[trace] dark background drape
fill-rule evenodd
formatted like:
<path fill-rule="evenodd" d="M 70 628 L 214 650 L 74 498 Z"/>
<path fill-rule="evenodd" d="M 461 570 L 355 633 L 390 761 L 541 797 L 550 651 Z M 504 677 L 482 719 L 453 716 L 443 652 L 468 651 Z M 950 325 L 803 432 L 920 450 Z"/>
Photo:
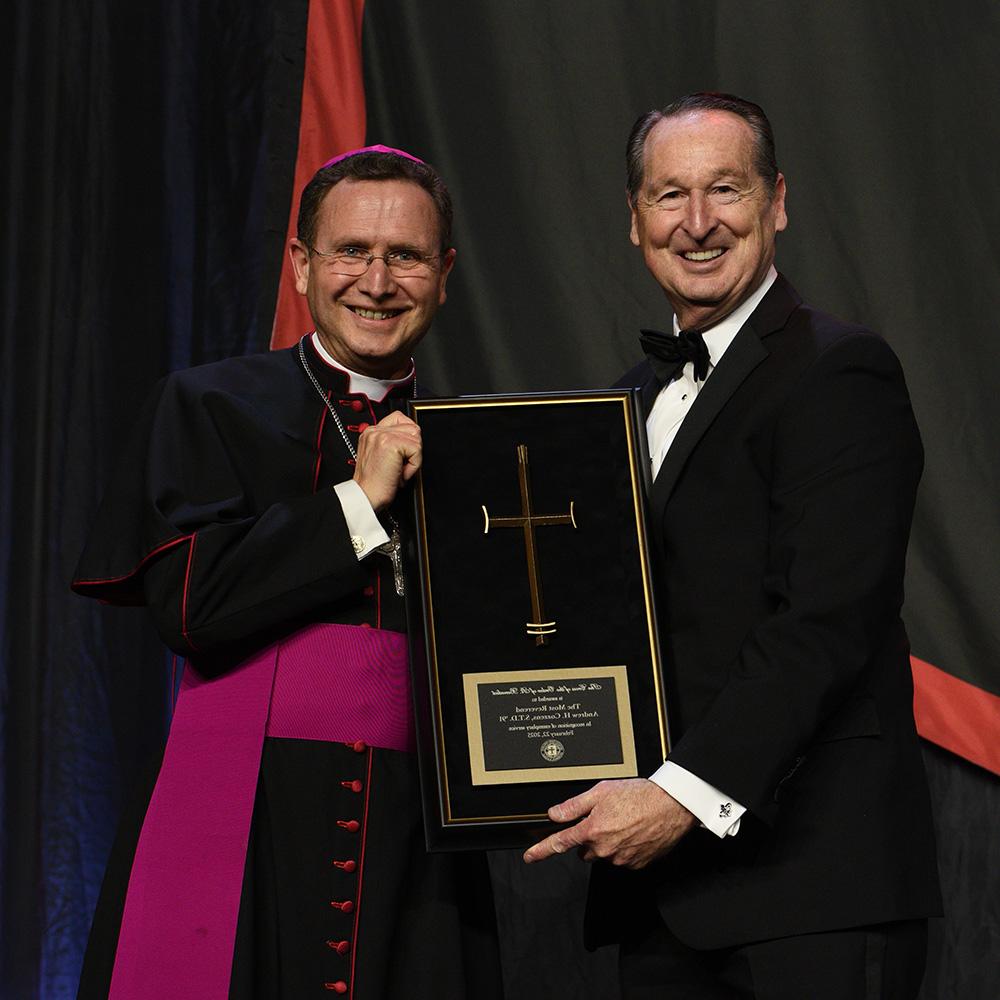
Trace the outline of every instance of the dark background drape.
<path fill-rule="evenodd" d="M 2 95 L 3 361 L 0 371 L 0 547 L 2 599 L 0 649 L 0 808 L 0 996 L 5 1000 L 74 997 L 84 941 L 123 798 L 165 733 L 172 664 L 140 613 L 95 607 L 66 593 L 82 541 L 129 424 L 154 381 L 168 370 L 266 347 L 298 133 L 285 125 L 298 111 L 306 5 L 302 3 L 89 0 L 21 0 L 5 10 Z"/>
<path fill-rule="evenodd" d="M 622 164 L 625 135 L 637 114 L 691 89 L 729 89 L 761 102 L 773 119 L 789 191 L 790 230 L 780 238 L 778 264 L 811 303 L 882 331 L 903 360 L 928 453 L 911 550 L 907 616 L 916 655 L 993 694 L 1000 694 L 998 462 L 991 432 L 1000 422 L 1000 398 L 993 388 L 1000 352 L 1000 222 L 995 184 L 1000 9 L 986 0 L 948 6 L 923 2 L 807 4 L 483 0 L 422 4 L 367 0 L 363 34 L 369 141 L 406 147 L 439 165 L 455 196 L 459 255 L 447 303 L 418 359 L 424 378 L 441 393 L 606 385 L 636 359 L 636 328 L 667 324 L 670 311 L 627 240 Z M 138 612 L 92 607 L 66 590 L 85 532 L 131 419 L 152 383 L 167 370 L 268 347 L 294 168 L 307 0 L 16 1 L 7 8 L 2 46 L 3 351 L 0 379 L 0 1000 L 71 997 L 104 862 L 126 791 L 165 733 L 173 666 Z M 999 977 L 1000 780 L 928 744 L 926 756 L 935 800 L 947 914 L 934 928 L 926 1000 L 993 998 Z M 575 935 L 583 878 L 573 858 L 525 873 L 511 854 L 493 856 L 510 996 L 614 997 L 610 955 L 583 955 Z"/>

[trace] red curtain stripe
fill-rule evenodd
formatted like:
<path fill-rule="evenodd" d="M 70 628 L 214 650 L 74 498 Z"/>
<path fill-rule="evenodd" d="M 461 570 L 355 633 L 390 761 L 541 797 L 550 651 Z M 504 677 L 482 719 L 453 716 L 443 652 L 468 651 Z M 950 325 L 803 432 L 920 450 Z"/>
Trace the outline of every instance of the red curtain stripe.
<path fill-rule="evenodd" d="M 918 731 L 922 737 L 996 774 L 1000 772 L 1000 697 L 962 680 L 916 657 L 911 657 L 915 691 L 914 712 Z"/>
<path fill-rule="evenodd" d="M 364 145 L 366 119 L 361 44 L 364 0 L 313 0 L 309 5 L 302 101 L 292 203 L 287 231 L 288 240 L 295 235 L 299 196 L 303 187 L 322 164 L 337 154 Z M 290 346 L 313 327 L 305 299 L 296 292 L 291 265 L 286 253 L 283 259 L 271 344 L 272 350 Z"/>

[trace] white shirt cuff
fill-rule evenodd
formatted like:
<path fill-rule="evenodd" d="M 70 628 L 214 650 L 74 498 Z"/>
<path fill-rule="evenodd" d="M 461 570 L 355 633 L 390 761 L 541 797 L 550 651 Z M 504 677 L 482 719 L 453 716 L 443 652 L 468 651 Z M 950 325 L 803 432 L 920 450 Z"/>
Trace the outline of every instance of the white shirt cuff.
<path fill-rule="evenodd" d="M 733 836 L 738 833 L 742 816 L 746 810 L 744 806 L 726 797 L 723 793 L 684 768 L 670 761 L 666 762 L 649 778 L 691 812 L 704 827 L 719 837 Z"/>
<path fill-rule="evenodd" d="M 342 507 L 354 550 L 359 561 L 367 556 L 381 545 L 389 541 L 389 536 L 379 521 L 364 491 L 354 480 L 348 480 L 333 486 Z"/>

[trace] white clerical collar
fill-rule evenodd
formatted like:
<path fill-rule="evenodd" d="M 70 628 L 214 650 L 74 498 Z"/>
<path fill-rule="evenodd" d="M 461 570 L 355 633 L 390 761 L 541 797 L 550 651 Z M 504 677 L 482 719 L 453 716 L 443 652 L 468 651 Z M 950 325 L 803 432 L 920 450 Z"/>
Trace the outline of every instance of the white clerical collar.
<path fill-rule="evenodd" d="M 382 400 L 395 386 L 412 381 L 414 377 L 414 366 L 411 358 L 410 370 L 407 375 L 400 379 L 388 380 L 378 379 L 355 372 L 335 360 L 324 347 L 317 333 L 313 332 L 311 336 L 312 343 L 321 359 L 330 366 L 348 375 L 349 379 L 349 386 L 348 391 L 353 394 L 363 394 L 373 401 L 377 402 Z"/>
<path fill-rule="evenodd" d="M 742 327 L 759 304 L 776 279 L 777 272 L 773 264 L 755 292 L 731 313 L 712 327 L 702 331 L 704 341 L 708 349 L 712 367 L 715 367 Z M 675 335 L 679 332 L 680 328 L 675 315 L 673 325 Z"/>

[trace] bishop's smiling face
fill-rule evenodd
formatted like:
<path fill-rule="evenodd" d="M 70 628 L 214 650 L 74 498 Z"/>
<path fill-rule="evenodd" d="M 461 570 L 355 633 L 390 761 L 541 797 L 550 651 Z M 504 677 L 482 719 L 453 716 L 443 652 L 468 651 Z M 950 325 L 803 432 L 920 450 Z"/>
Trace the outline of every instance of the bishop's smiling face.
<path fill-rule="evenodd" d="M 337 361 L 353 371 L 378 378 L 394 378 L 406 375 L 413 349 L 427 331 L 439 305 L 445 301 L 445 285 L 456 253 L 452 248 L 439 258 L 440 223 L 433 199 L 419 184 L 408 180 L 343 180 L 333 186 L 320 204 L 315 226 L 315 248 L 326 252 L 351 248 L 363 254 L 385 255 L 391 251 L 411 251 L 433 261 L 432 266 L 395 277 L 382 259 L 373 259 L 366 271 L 357 277 L 335 273 L 325 257 L 313 253 L 297 239 L 290 246 L 298 293 L 305 295 L 322 344 Z"/>
<path fill-rule="evenodd" d="M 754 292 L 774 260 L 775 234 L 786 227 L 784 178 L 779 174 L 772 193 L 754 167 L 754 135 L 745 121 L 731 112 L 710 110 L 692 112 L 661 120 L 649 131 L 644 150 L 644 178 L 632 208 L 631 241 L 642 250 L 647 266 L 670 300 L 682 328 L 707 328 L 724 318 Z"/>

